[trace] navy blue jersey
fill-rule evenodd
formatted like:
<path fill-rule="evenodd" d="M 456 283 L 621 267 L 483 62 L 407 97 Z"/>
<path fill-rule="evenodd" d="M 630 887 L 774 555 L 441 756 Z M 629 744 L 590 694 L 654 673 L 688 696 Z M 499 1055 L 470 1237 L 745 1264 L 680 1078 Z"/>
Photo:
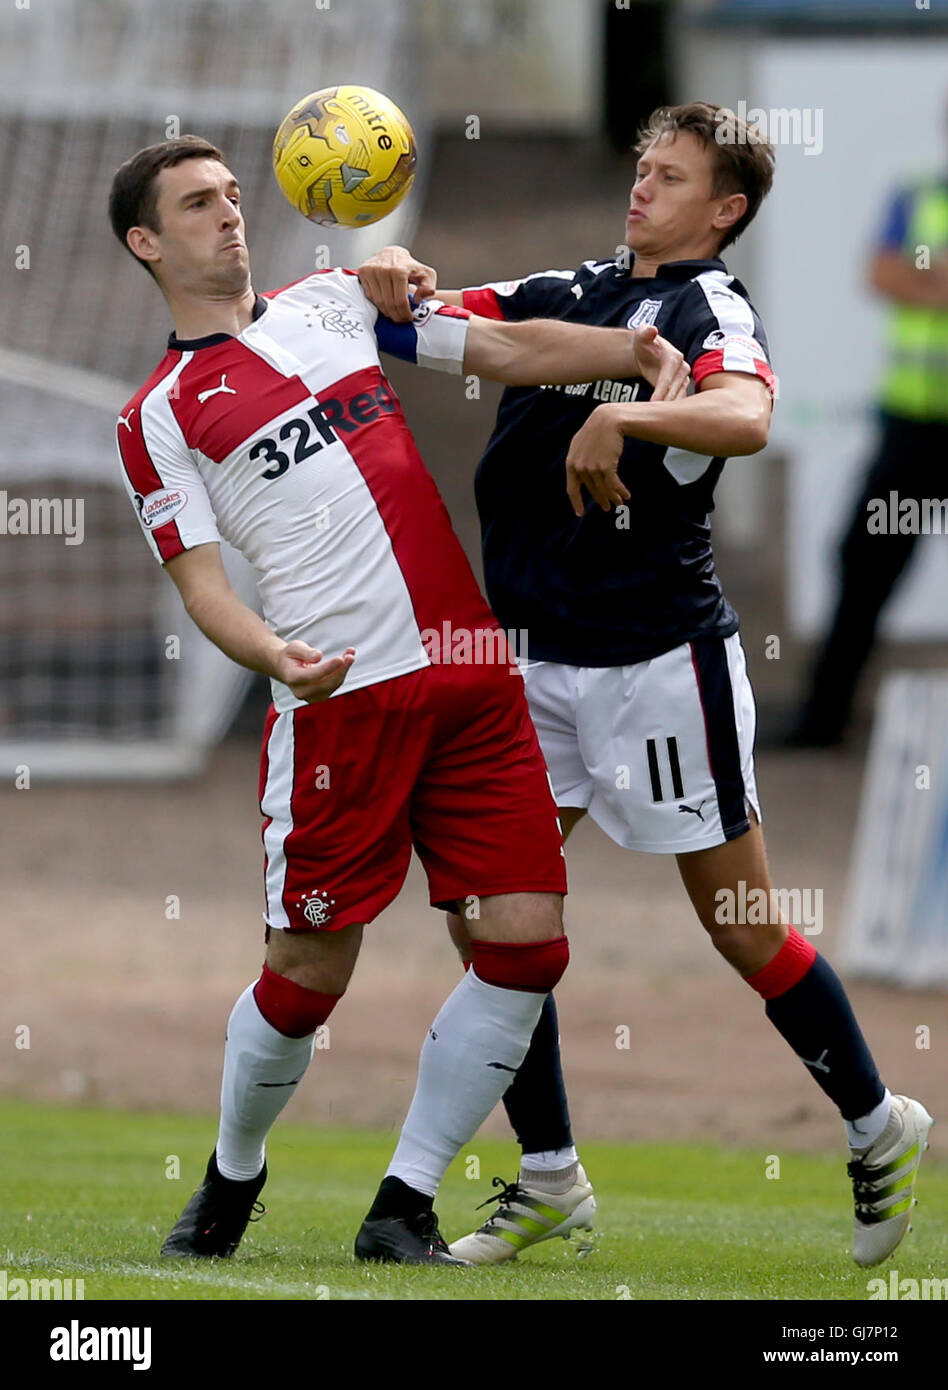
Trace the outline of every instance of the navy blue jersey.
<path fill-rule="evenodd" d="M 724 596 L 711 556 L 710 524 L 714 487 L 726 461 L 627 438 L 618 471 L 630 495 L 629 502 L 606 512 L 588 498 L 584 517 L 576 518 L 566 493 L 565 459 L 573 436 L 600 402 L 649 400 L 652 388 L 641 378 L 564 386 L 516 387 L 504 391 L 494 431 L 476 473 L 475 490 L 482 531 L 485 578 L 489 601 L 504 628 L 528 631 L 528 658 L 582 666 L 626 665 L 652 658 L 698 636 L 729 636 L 738 629 L 738 617 Z M 635 277 L 613 259 L 463 291 L 464 306 L 483 316 L 513 320 L 543 317 L 590 325 L 635 327 L 652 324 L 687 357 L 696 387 L 706 376 L 723 371 L 750 372 L 774 387 L 763 326 L 744 289 L 719 260 L 674 262 L 660 267 L 655 278 Z"/>

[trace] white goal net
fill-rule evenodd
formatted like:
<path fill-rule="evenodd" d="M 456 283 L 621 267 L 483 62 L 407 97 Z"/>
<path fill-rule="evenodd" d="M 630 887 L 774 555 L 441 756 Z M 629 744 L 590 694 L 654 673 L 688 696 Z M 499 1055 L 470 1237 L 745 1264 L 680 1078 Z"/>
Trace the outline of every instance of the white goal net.
<path fill-rule="evenodd" d="M 5 248 L 0 276 L 0 616 L 0 774 L 66 777 L 174 776 L 196 770 L 226 730 L 251 679 L 198 633 L 143 540 L 119 477 L 113 430 L 119 409 L 160 360 L 172 324 L 154 282 L 116 242 L 107 219 L 107 200 L 113 172 L 138 148 L 181 133 L 200 133 L 221 148 L 241 182 L 256 286 L 269 289 L 329 264 L 353 265 L 383 243 L 410 240 L 421 196 L 429 134 L 414 0 L 44 0 L 0 11 L 0 244 Z M 419 138 L 420 174 L 408 203 L 377 227 L 349 232 L 310 225 L 288 206 L 273 181 L 269 154 L 276 126 L 294 102 L 311 90 L 352 82 L 381 89 L 407 112 Z M 254 576 L 233 552 L 224 559 L 242 596 L 255 602 Z"/>

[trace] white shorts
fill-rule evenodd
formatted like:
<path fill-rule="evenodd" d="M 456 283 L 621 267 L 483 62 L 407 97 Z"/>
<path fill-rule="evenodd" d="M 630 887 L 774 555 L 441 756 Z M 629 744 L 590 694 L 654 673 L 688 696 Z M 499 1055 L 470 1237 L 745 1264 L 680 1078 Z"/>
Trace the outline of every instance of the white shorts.
<path fill-rule="evenodd" d="M 748 806 L 761 818 L 752 759 L 757 712 L 738 633 L 726 638 L 699 638 L 652 659 L 624 667 L 579 667 L 544 661 L 525 664 L 524 677 L 529 707 L 551 777 L 558 806 L 583 807 L 611 838 L 625 848 L 661 853 L 680 853 L 717 846 L 748 831 Z"/>

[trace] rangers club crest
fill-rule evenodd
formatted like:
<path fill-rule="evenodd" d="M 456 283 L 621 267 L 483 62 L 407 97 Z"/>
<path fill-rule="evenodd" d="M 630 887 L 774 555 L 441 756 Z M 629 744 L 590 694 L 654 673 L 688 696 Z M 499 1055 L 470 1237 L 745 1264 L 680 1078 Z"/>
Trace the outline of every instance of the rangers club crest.
<path fill-rule="evenodd" d="M 644 299 L 627 322 L 627 327 L 631 329 L 654 325 L 662 306 L 662 301 Z"/>
<path fill-rule="evenodd" d="M 332 915 L 331 909 L 335 904 L 335 900 L 326 896 L 324 891 L 310 890 L 309 894 L 305 895 L 298 900 L 298 905 L 302 910 L 304 918 L 312 928 L 321 928 L 326 926 L 330 920 Z"/>
<path fill-rule="evenodd" d="M 318 325 L 328 332 L 340 334 L 348 338 L 356 337 L 363 332 L 363 325 L 338 308 L 329 306 L 318 310 L 307 310 L 304 316 L 304 320 L 309 328 Z"/>

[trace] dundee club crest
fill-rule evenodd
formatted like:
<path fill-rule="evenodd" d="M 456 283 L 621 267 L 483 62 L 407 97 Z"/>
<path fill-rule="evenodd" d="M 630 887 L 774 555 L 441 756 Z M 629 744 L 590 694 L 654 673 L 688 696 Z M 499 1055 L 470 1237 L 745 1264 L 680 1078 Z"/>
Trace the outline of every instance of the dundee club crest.
<path fill-rule="evenodd" d="M 654 325 L 662 306 L 662 301 L 645 299 L 639 305 L 627 322 L 627 327 L 631 329 Z"/>

